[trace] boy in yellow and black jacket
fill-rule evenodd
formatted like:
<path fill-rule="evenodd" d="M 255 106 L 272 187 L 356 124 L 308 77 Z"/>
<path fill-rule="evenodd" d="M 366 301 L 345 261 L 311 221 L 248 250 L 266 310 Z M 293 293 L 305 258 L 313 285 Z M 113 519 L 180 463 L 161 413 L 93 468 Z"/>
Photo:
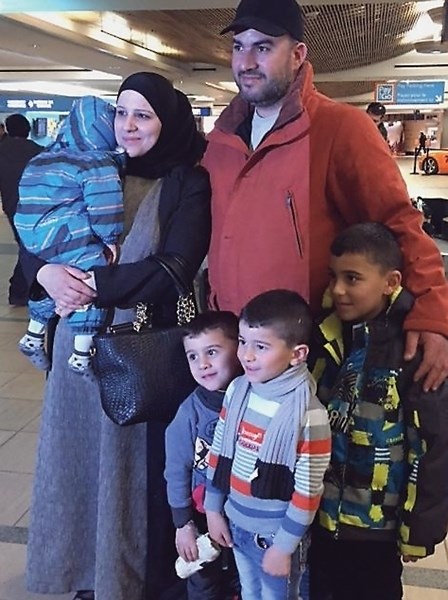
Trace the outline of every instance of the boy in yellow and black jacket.
<path fill-rule="evenodd" d="M 319 383 L 318 396 L 327 407 L 332 433 L 332 457 L 324 482 L 324 491 L 313 536 L 310 564 L 312 600 L 325 600 L 330 592 L 333 600 L 400 600 L 403 594 L 401 581 L 402 561 L 414 561 L 434 553 L 434 546 L 446 536 L 448 519 L 448 383 L 444 382 L 437 391 L 424 392 L 421 383 L 412 380 L 421 358 L 404 362 L 404 321 L 413 304 L 413 296 L 401 286 L 401 251 L 391 231 L 380 223 L 365 223 L 352 226 L 337 237 L 331 248 L 329 293 L 334 307 L 320 322 L 314 362 L 314 373 Z"/>

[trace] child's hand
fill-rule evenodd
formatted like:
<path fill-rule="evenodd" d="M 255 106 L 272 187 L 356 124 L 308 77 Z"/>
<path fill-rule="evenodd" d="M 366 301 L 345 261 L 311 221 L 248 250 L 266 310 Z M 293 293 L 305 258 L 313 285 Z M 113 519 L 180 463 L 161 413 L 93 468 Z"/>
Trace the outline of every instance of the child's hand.
<path fill-rule="evenodd" d="M 291 568 L 291 555 L 281 551 L 273 545 L 267 549 L 264 555 L 262 563 L 262 568 L 264 572 L 272 576 L 284 577 L 289 576 Z"/>
<path fill-rule="evenodd" d="M 185 561 L 190 562 L 194 561 L 198 559 L 198 549 L 196 541 L 198 533 L 196 527 L 192 522 L 189 522 L 181 528 L 177 528 L 175 539 L 176 548 L 179 554 Z"/>
<path fill-rule="evenodd" d="M 402 555 L 402 561 L 405 563 L 418 561 L 421 557 L 418 557 L 410 555 Z"/>
<path fill-rule="evenodd" d="M 218 512 L 207 511 L 206 513 L 207 521 L 210 537 L 221 546 L 231 548 L 233 544 L 230 532 L 226 521 L 222 514 Z"/>
<path fill-rule="evenodd" d="M 117 262 L 118 252 L 118 245 L 116 244 L 107 244 L 104 253 L 106 257 L 108 264 L 113 264 Z"/>

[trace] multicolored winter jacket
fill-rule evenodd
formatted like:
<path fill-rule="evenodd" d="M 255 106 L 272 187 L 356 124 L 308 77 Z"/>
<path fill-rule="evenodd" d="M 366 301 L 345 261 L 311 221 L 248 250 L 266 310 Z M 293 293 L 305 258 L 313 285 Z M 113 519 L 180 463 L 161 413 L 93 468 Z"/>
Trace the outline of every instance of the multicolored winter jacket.
<path fill-rule="evenodd" d="M 372 321 L 355 325 L 343 324 L 333 312 L 320 322 L 317 359 L 314 364 L 314 374 L 319 383 L 318 394 L 321 401 L 327 406 L 332 434 L 332 448 L 331 463 L 324 480 L 324 491 L 318 515 L 319 526 L 336 538 L 356 540 L 384 540 L 397 539 L 401 553 L 421 557 L 433 553 L 435 545 L 445 538 L 448 522 L 448 386 L 447 381 L 435 392 L 424 393 L 420 383 L 413 383 L 413 376 L 421 357 L 407 363 L 403 360 L 404 342 L 403 323 L 413 304 L 413 298 L 407 290 L 399 289 L 392 299 L 389 308 Z"/>

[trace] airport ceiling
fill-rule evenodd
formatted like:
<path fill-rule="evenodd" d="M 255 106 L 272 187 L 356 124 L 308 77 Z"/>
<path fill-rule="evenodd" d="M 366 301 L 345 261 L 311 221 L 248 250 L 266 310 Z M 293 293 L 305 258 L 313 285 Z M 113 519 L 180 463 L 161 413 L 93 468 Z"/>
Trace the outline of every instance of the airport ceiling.
<path fill-rule="evenodd" d="M 233 17 L 236 0 L 188 0 L 188 10 L 180 0 L 48 0 L 40 3 L 41 10 L 35 13 L 37 0 L 0 0 L 0 88 L 17 91 L 27 86 L 37 91 L 40 85 L 46 93 L 62 84 L 70 84 L 80 91 L 88 87 L 101 94 L 115 94 L 121 78 L 137 70 L 156 70 L 171 79 L 178 88 L 199 99 L 207 97 L 220 104 L 230 101 L 234 91 L 230 69 L 231 35 L 220 36 L 219 32 Z M 333 97 L 363 103 L 372 100 L 376 82 L 394 79 L 446 78 L 448 74 L 448 56 L 445 45 L 432 40 L 433 33 L 418 26 L 429 20 L 440 21 L 441 14 L 440 1 L 406 2 L 398 0 L 344 3 L 340 1 L 308 0 L 302 7 L 306 23 L 306 43 L 316 74 L 316 84 L 319 90 Z"/>

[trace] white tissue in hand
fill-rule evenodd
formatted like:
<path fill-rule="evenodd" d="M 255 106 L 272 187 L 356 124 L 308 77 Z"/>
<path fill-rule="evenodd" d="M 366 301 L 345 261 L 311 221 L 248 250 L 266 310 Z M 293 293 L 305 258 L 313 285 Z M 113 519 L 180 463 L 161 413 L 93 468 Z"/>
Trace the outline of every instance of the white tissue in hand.
<path fill-rule="evenodd" d="M 206 563 L 214 561 L 219 555 L 221 550 L 210 538 L 208 534 L 203 534 L 196 539 L 199 555 L 197 561 L 187 562 L 180 556 L 176 561 L 175 566 L 177 575 L 183 579 L 187 578 L 197 571 L 201 570 Z"/>

